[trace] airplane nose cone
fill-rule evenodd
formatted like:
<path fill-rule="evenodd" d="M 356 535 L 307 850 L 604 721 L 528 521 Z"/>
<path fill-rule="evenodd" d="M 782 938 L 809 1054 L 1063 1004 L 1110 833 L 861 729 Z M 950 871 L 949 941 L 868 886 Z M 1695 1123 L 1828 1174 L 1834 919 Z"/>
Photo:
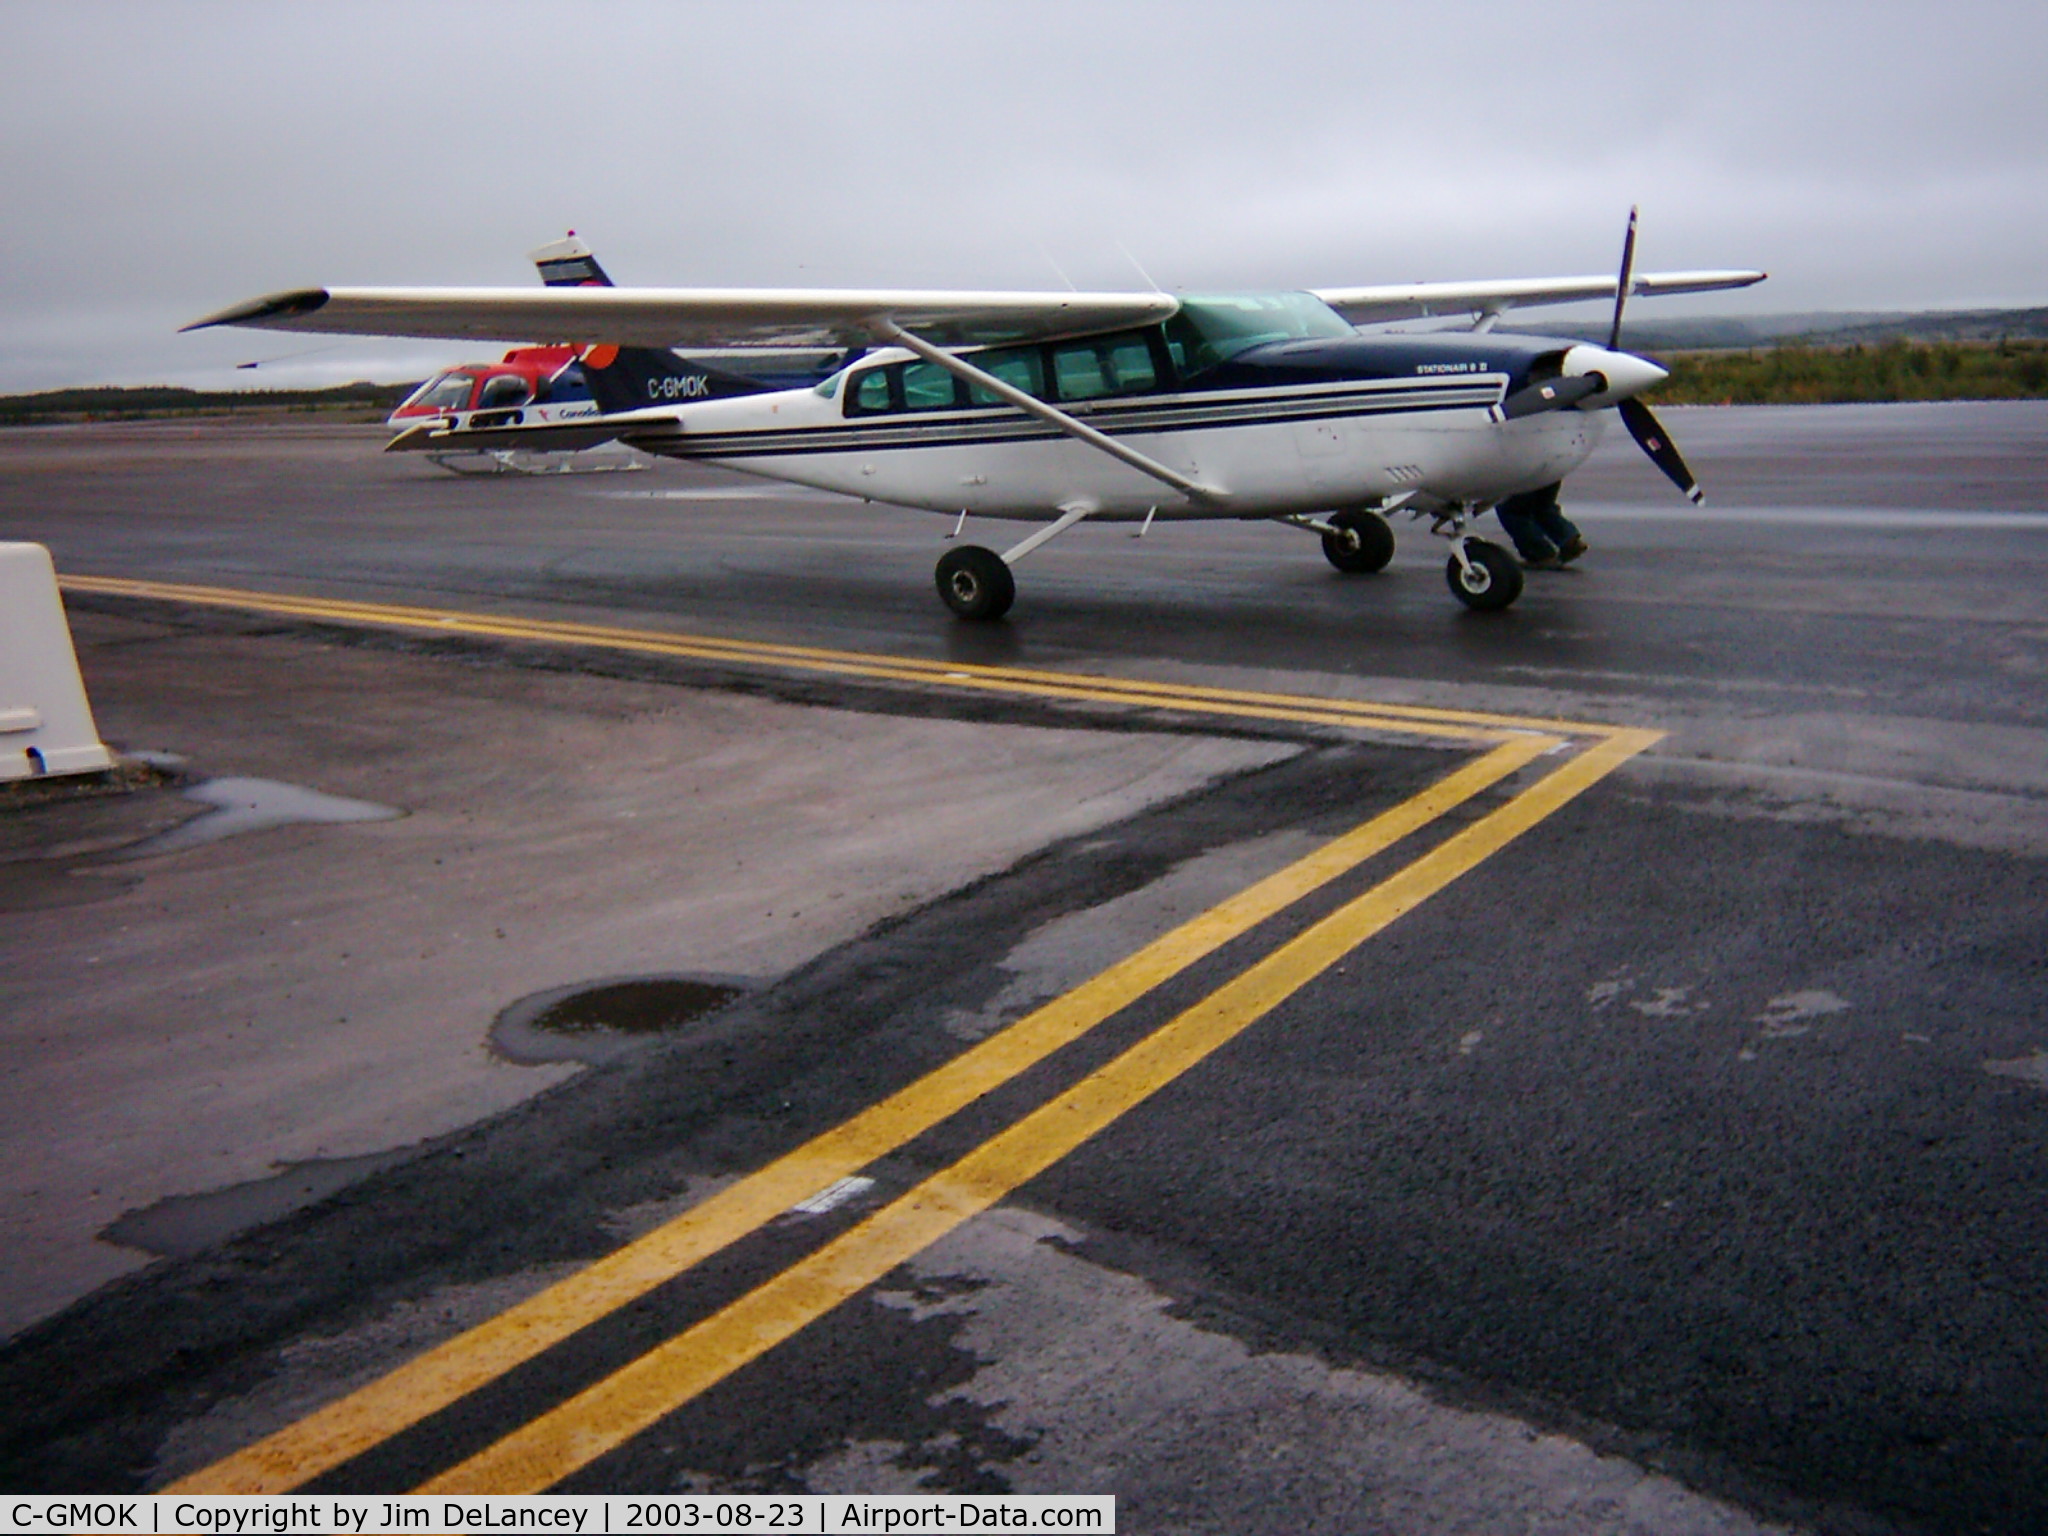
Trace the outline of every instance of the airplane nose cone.
<path fill-rule="evenodd" d="M 1563 371 L 1566 376 L 1597 374 L 1606 380 L 1606 389 L 1579 402 L 1582 409 L 1598 409 L 1638 395 L 1668 377 L 1668 370 L 1645 358 L 1600 347 L 1587 345 L 1572 348 L 1566 355 Z"/>

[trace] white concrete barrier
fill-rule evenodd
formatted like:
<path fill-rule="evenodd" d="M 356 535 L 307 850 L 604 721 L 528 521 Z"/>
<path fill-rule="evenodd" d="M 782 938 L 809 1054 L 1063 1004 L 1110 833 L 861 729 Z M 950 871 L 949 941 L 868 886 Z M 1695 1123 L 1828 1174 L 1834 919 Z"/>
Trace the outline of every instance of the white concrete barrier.
<path fill-rule="evenodd" d="M 43 546 L 27 543 L 0 543 L 0 780 L 99 771 L 113 766 L 113 755 L 100 742 L 86 697 L 50 554 Z"/>

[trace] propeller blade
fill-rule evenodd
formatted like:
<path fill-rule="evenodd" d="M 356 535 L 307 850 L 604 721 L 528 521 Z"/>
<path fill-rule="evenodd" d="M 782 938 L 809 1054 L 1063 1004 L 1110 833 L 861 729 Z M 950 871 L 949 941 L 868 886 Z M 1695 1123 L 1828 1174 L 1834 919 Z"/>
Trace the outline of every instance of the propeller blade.
<path fill-rule="evenodd" d="M 1638 208 L 1632 207 L 1628 220 L 1620 268 L 1613 319 L 1607 344 L 1608 351 L 1619 350 L 1625 304 L 1632 282 L 1637 229 Z"/>
<path fill-rule="evenodd" d="M 1598 372 L 1574 376 L 1553 378 L 1529 385 L 1504 399 L 1495 410 L 1495 420 L 1508 421 L 1571 405 L 1608 387 L 1607 379 Z"/>
<path fill-rule="evenodd" d="M 1696 505 L 1703 504 L 1703 493 L 1689 468 L 1652 411 L 1638 399 L 1628 398 L 1617 403 L 1619 414 L 1634 439 L 1656 466 Z"/>

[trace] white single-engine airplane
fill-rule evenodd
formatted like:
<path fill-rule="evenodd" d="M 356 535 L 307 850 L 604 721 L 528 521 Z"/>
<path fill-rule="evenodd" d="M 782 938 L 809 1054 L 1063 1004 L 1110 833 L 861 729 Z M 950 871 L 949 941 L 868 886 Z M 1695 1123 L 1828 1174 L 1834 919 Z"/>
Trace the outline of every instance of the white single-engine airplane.
<path fill-rule="evenodd" d="M 1680 491 L 1700 500 L 1693 476 L 1639 395 L 1668 375 L 1654 362 L 1618 350 L 1626 298 L 1736 288 L 1762 280 L 1756 270 L 1634 274 L 1634 213 L 1617 276 L 1227 294 L 606 288 L 305 289 L 266 296 L 194 322 L 281 330 L 501 341 L 545 337 L 576 343 L 601 416 L 563 424 L 423 425 L 392 440 L 391 449 L 583 448 L 614 439 L 656 454 L 955 516 L 1045 523 L 1005 552 L 956 545 L 937 564 L 938 593 L 961 618 L 996 619 L 1013 603 L 1015 564 L 1079 521 L 1266 519 L 1314 532 L 1339 571 L 1376 572 L 1392 557 L 1390 515 L 1405 508 L 1450 541 L 1447 582 L 1468 607 L 1498 610 L 1520 595 L 1523 571 L 1509 551 L 1465 531 L 1487 509 L 1539 509 L 1594 448 L 1608 406 Z M 663 368 L 623 366 L 653 348 L 876 348 L 811 388 L 723 390 L 715 373 L 679 357 Z M 1616 306 L 1607 346 L 1494 329 L 1511 307 L 1612 297 Z M 1365 334 L 1355 326 L 1428 315 L 1477 317 L 1466 330 Z"/>

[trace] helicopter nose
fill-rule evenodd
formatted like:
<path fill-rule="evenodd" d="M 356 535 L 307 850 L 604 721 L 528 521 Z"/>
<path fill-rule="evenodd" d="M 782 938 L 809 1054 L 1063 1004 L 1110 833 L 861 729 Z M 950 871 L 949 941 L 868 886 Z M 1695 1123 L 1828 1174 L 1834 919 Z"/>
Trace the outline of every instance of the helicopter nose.
<path fill-rule="evenodd" d="M 1571 348 L 1564 361 L 1563 372 L 1567 377 L 1596 374 L 1605 380 L 1605 388 L 1577 402 L 1582 409 L 1592 410 L 1615 404 L 1644 392 L 1668 377 L 1668 370 L 1643 357 L 1596 346 L 1585 345 Z"/>

